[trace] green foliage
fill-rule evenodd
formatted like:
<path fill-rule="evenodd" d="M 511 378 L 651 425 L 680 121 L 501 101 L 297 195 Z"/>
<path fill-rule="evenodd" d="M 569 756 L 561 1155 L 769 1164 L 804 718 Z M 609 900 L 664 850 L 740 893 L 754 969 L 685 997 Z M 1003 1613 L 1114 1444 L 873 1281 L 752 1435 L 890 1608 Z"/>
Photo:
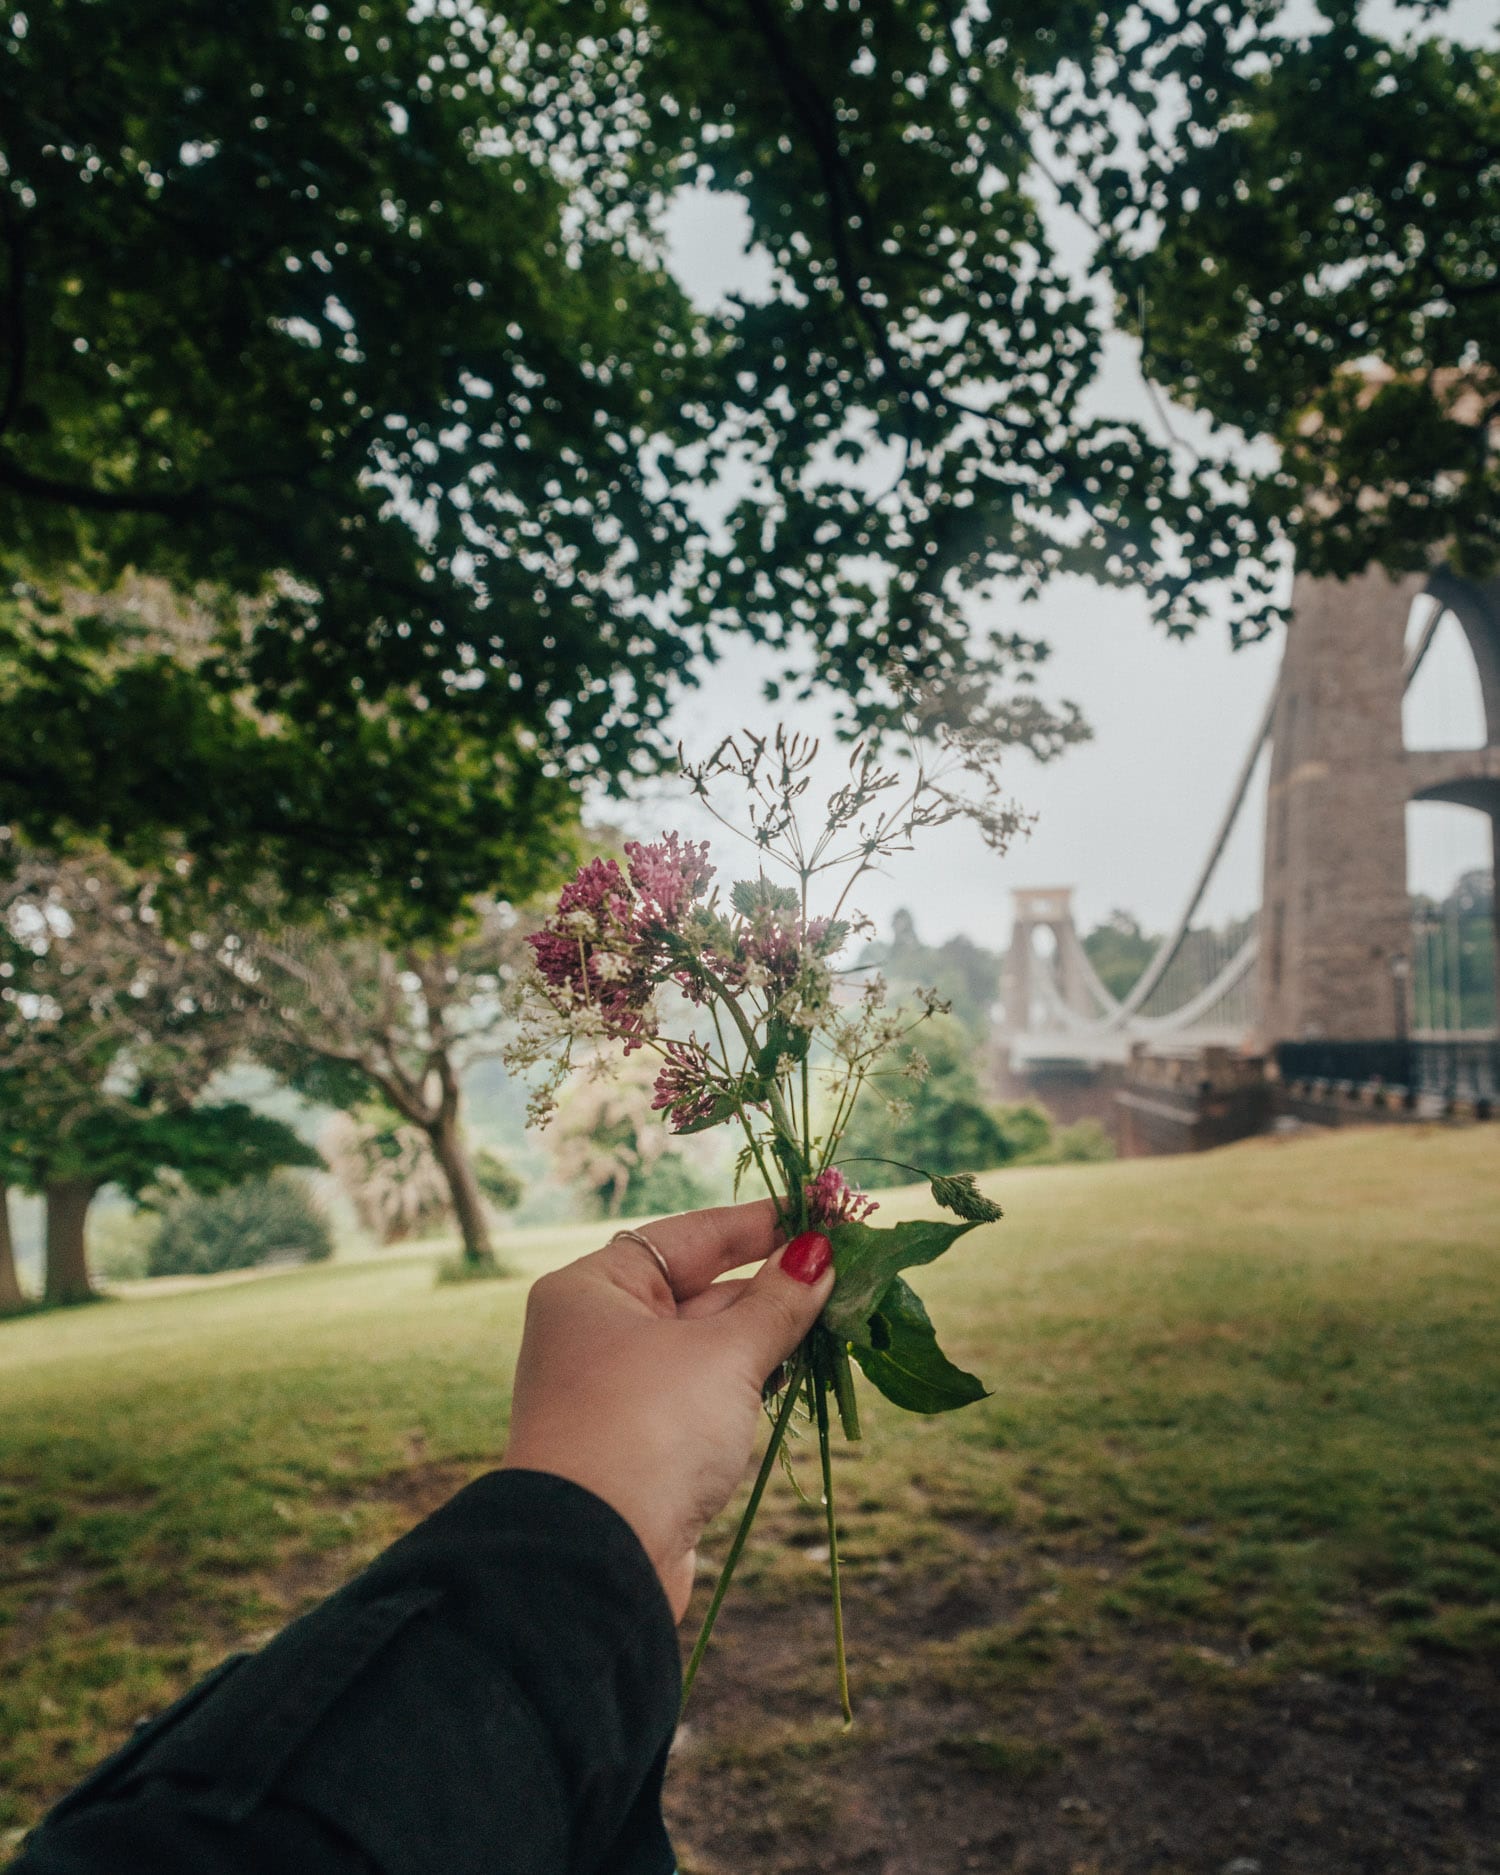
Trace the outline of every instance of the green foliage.
<path fill-rule="evenodd" d="M 333 1245 L 327 1222 L 299 1180 L 275 1176 L 254 1178 L 210 1194 L 191 1193 L 171 1201 L 163 1211 L 161 1226 L 148 1252 L 148 1275 L 157 1276 L 212 1273 L 257 1265 L 275 1259 L 322 1261 L 332 1256 Z"/>
<path fill-rule="evenodd" d="M 859 1097 L 837 1153 L 854 1181 L 873 1189 L 908 1182 L 910 1166 L 931 1175 L 978 1171 L 1004 1164 L 1028 1148 L 1030 1125 L 1022 1122 L 1015 1137 L 1001 1113 L 983 1099 L 973 1064 L 971 1040 L 953 1018 L 933 1018 L 918 1030 L 915 1052 L 928 1064 L 925 1079 L 902 1073 L 901 1065 L 910 1061 L 904 1050 L 893 1065 L 875 1077 Z"/>
<path fill-rule="evenodd" d="M 934 947 L 920 941 L 912 914 L 903 908 L 895 913 L 890 942 L 869 944 L 860 957 L 860 966 L 880 969 L 890 986 L 893 999 L 899 1002 L 924 989 L 933 989 L 948 1007 L 958 1027 L 978 1045 L 988 1034 L 993 1009 L 999 993 L 1001 957 L 961 935 Z"/>
<path fill-rule="evenodd" d="M 107 1282 L 140 1280 L 148 1275 L 150 1250 L 159 1227 L 159 1218 L 146 1208 L 100 1202 L 94 1209 L 89 1235 L 89 1260 L 93 1272 Z"/>
<path fill-rule="evenodd" d="M 966 1221 L 951 1223 L 919 1218 L 890 1226 L 874 1226 L 865 1222 L 845 1221 L 829 1230 L 837 1276 L 833 1293 L 820 1319 L 831 1332 L 854 1345 L 879 1348 L 883 1342 L 872 1321 L 886 1306 L 886 1291 L 900 1271 L 935 1261 L 976 1225 Z"/>
<path fill-rule="evenodd" d="M 928 1415 L 958 1409 L 987 1396 L 983 1383 L 948 1360 L 938 1345 L 935 1331 L 920 1298 L 898 1277 L 888 1285 L 870 1322 L 870 1345 L 855 1342 L 850 1351 L 866 1376 L 885 1397 L 903 1409 Z"/>
<path fill-rule="evenodd" d="M 1384 19 L 1326 0 L 1311 18 L 1273 7 L 1184 0 L 1153 18 L 1125 59 L 1078 109 L 1097 131 L 1090 158 L 1107 235 L 1103 246 L 1126 319 L 1140 334 L 1147 369 L 1185 403 L 1235 430 L 1277 442 L 1276 465 L 1243 478 L 1262 537 L 1289 539 L 1300 571 L 1345 577 L 1374 561 L 1396 571 L 1424 569 L 1443 558 L 1477 578 L 1500 564 L 1500 458 L 1485 439 L 1493 417 L 1496 318 L 1495 233 L 1500 212 L 1500 67 L 1494 45 L 1462 45 L 1431 30 L 1442 4 L 1399 0 Z M 1119 155 L 1121 103 L 1132 95 L 1142 118 L 1164 94 L 1180 99 L 1187 116 L 1159 117 L 1140 161 Z M 1071 129 L 1081 146 L 1081 127 L 1065 110 L 1057 127 Z"/>
<path fill-rule="evenodd" d="M 1052 1120 L 1046 1109 L 1034 1101 L 998 1105 L 992 1110 L 1006 1143 L 1010 1162 L 1033 1161 L 1046 1154 L 1053 1136 Z"/>
<path fill-rule="evenodd" d="M 711 1197 L 701 1176 L 676 1147 L 670 1144 L 659 1114 L 651 1106 L 651 1081 L 627 1070 L 619 1079 L 585 1083 L 574 1088 L 563 1102 L 550 1141 L 559 1177 L 577 1190 L 590 1214 L 610 1218 L 670 1213 L 702 1207 Z"/>
<path fill-rule="evenodd" d="M 96 850 L 63 857 L 28 848 L 0 826 L 0 1158 L 7 1182 L 37 1191 L 65 1180 L 115 1186 L 136 1197 L 169 1169 L 194 1189 L 209 1190 L 286 1165 L 317 1166 L 320 1158 L 289 1126 L 238 1101 L 203 1099 L 215 1076 L 232 1064 L 246 1037 L 247 1009 L 232 984 L 194 946 L 167 941 L 153 903 L 153 884 Z"/>
<path fill-rule="evenodd" d="M 69 1133 L 54 1131 L 47 1115 L 10 1109 L 0 1125 L 0 1139 L 14 1155 L 15 1172 L 36 1190 L 67 1178 L 83 1178 L 99 1186 L 113 1183 L 130 1196 L 140 1196 L 166 1172 L 174 1172 L 192 1191 L 208 1193 L 283 1166 L 321 1167 L 321 1157 L 290 1126 L 237 1102 L 171 1107 L 155 1112 L 140 1098 L 110 1102 L 105 1099 L 81 1114 Z"/>
<path fill-rule="evenodd" d="M 631 1215 L 655 1214 L 664 1215 L 701 1208 L 712 1202 L 712 1193 L 706 1182 L 679 1152 L 670 1150 L 660 1155 L 646 1170 L 629 1180 L 620 1214 Z"/>
<path fill-rule="evenodd" d="M 481 1190 L 486 1198 L 498 1209 L 504 1211 L 514 1210 L 520 1205 L 525 1194 L 525 1183 L 500 1155 L 490 1149 L 482 1149 L 474 1154 L 474 1171 Z"/>
<path fill-rule="evenodd" d="M 1125 998 L 1147 966 L 1161 941 L 1158 936 L 1146 934 L 1132 913 L 1117 908 L 1100 924 L 1082 938 L 1083 948 L 1106 989 L 1119 1001 Z"/>
<path fill-rule="evenodd" d="M 616 778 L 662 754 L 664 703 L 702 645 L 736 632 L 777 647 L 789 672 L 845 698 L 856 721 L 888 720 L 887 667 L 1015 680 L 1003 704 L 1014 740 L 1051 752 L 1075 721 L 1042 708 L 1032 686 L 1041 648 L 1013 636 L 976 644 L 965 598 L 999 577 L 1034 592 L 1062 573 L 1145 590 L 1175 626 L 1201 617 L 1205 579 L 1238 571 L 1256 524 L 1142 424 L 1091 414 L 1102 349 L 1097 307 L 1040 213 L 1027 129 L 1060 73 L 1088 72 L 1141 32 L 1136 6 L 947 19 L 925 1 L 722 9 L 694 0 L 539 2 L 501 13 L 373 0 L 336 20 L 288 0 L 228 11 L 208 0 L 54 0 L 0 26 L 0 102 L 9 220 L 0 258 L 12 366 L 0 393 L 0 558 L 12 603 L 0 635 L 0 745 L 26 754 L 5 769 L 5 814 L 47 836 L 82 826 L 139 855 L 170 844 L 214 875 L 267 868 L 312 902 L 331 892 L 412 924 L 443 922 L 475 888 L 521 892 L 556 859 L 575 778 Z M 662 210 L 683 183 L 740 198 L 769 289 L 698 308 L 663 267 Z M 170 620 L 132 570 L 194 600 Z M 735 500 L 711 504 L 733 460 Z"/>
<path fill-rule="evenodd" d="M 262 1178 L 278 1167 L 321 1168 L 321 1157 L 289 1125 L 234 1101 L 144 1115 L 97 1113 L 81 1126 L 75 1150 L 81 1170 L 137 1196 L 164 1171 L 173 1171 L 194 1193 L 211 1194 L 229 1185 Z"/>
<path fill-rule="evenodd" d="M 1056 1130 L 1046 1154 L 1048 1161 L 1058 1163 L 1099 1163 L 1111 1161 L 1117 1156 L 1114 1141 L 1099 1120 L 1091 1118 L 1085 1118 Z"/>

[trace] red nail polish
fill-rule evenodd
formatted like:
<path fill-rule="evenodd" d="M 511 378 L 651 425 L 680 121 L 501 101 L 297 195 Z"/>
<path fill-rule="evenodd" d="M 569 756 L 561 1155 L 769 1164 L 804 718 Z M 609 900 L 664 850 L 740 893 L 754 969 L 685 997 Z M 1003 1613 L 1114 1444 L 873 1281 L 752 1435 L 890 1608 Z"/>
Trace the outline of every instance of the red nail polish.
<path fill-rule="evenodd" d="M 832 1247 L 829 1239 L 819 1232 L 810 1230 L 802 1233 L 791 1240 L 783 1254 L 780 1267 L 792 1279 L 810 1286 L 817 1283 L 827 1270 L 832 1260 Z"/>

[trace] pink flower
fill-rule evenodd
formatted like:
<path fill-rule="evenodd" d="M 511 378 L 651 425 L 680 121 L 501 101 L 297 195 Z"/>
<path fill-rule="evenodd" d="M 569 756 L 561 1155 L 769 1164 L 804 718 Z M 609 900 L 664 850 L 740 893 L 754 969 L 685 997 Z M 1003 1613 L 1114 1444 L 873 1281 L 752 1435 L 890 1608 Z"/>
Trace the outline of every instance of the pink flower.
<path fill-rule="evenodd" d="M 828 1167 L 804 1186 L 804 1196 L 810 1226 L 826 1230 L 844 1222 L 863 1222 L 878 1208 L 876 1201 L 848 1184 L 842 1173 L 835 1167 Z"/>
<path fill-rule="evenodd" d="M 653 1110 L 665 1110 L 671 1130 L 680 1133 L 711 1117 L 719 1101 L 719 1092 L 711 1082 L 708 1058 L 697 1043 L 669 1041 L 664 1045 L 667 1060 L 655 1082 L 652 1104 Z"/>
<path fill-rule="evenodd" d="M 715 870 L 708 862 L 708 842 L 683 841 L 675 832 L 667 832 L 658 843 L 627 842 L 625 846 L 631 881 L 640 896 L 641 918 L 647 924 L 676 928 L 697 898 L 701 897 Z"/>
<path fill-rule="evenodd" d="M 584 866 L 560 894 L 557 910 L 544 927 L 528 939 L 544 982 L 566 1002 L 584 1002 L 595 1007 L 613 1032 L 627 1040 L 627 1052 L 638 1045 L 646 1032 L 641 1014 L 650 998 L 653 983 L 640 948 L 640 910 L 628 881 L 613 860 L 597 859 Z"/>
<path fill-rule="evenodd" d="M 799 922 L 794 916 L 785 918 L 772 913 L 762 915 L 747 933 L 743 947 L 746 959 L 762 967 L 776 987 L 783 988 L 795 981 L 801 967 L 802 945 Z"/>

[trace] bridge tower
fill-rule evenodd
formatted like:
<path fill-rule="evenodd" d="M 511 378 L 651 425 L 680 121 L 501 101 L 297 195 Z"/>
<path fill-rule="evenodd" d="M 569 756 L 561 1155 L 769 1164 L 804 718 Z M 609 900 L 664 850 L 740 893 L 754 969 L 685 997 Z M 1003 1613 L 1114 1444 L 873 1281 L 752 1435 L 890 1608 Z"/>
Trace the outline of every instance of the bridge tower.
<path fill-rule="evenodd" d="M 1359 1040 L 1403 1036 L 1409 1029 L 1410 929 L 1406 877 L 1405 809 L 1409 799 L 1439 800 L 1478 808 L 1490 815 L 1500 848 L 1500 580 L 1472 583 L 1447 572 L 1395 578 L 1375 568 L 1348 580 L 1298 578 L 1271 728 L 1272 762 L 1268 794 L 1259 957 L 1259 1030 L 1266 1043 L 1316 1038 Z M 1405 688 L 1444 609 L 1455 614 L 1471 645 L 1481 681 L 1487 744 L 1482 749 L 1408 752 L 1402 743 L 1402 704 Z M 1434 602 L 1426 632 L 1409 653 L 1405 641 L 1413 603 L 1425 593 Z"/>
<path fill-rule="evenodd" d="M 1003 1030 L 1010 1035 L 1023 1036 L 1035 1026 L 1038 1014 L 1038 998 L 1046 976 L 1067 1009 L 1092 1015 L 1094 1011 L 1077 965 L 1079 948 L 1074 923 L 1071 887 L 1022 887 L 1013 889 L 1013 927 L 1002 975 Z M 1044 964 L 1037 951 L 1036 937 L 1043 931 L 1051 938 L 1053 964 Z"/>

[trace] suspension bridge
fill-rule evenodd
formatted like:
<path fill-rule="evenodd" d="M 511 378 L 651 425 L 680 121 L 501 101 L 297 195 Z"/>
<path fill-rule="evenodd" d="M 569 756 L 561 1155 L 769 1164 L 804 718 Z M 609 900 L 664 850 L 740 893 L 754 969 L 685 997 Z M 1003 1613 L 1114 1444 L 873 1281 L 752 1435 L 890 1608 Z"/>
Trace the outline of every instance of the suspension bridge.
<path fill-rule="evenodd" d="M 1395 579 L 1376 569 L 1349 581 L 1298 579 L 1278 683 L 1239 766 L 1225 809 L 1175 923 L 1128 992 L 1118 996 L 1102 981 L 1077 932 L 1068 889 L 1028 888 L 1015 892 L 1013 931 L 1003 973 L 999 1042 L 1011 1086 L 1118 1081 L 1129 1065 L 1146 1059 L 1209 1060 L 1244 1082 L 1246 1061 L 1275 1061 L 1284 1079 L 1392 1083 L 1492 1103 L 1500 1067 L 1492 988 L 1476 1016 L 1461 979 L 1472 944 L 1426 904 L 1414 911 L 1407 884 L 1407 805 L 1431 800 L 1477 810 L 1489 818 L 1491 852 L 1500 851 L 1500 580 L 1472 583 L 1448 571 Z M 1402 706 L 1440 630 L 1457 627 L 1467 641 L 1477 677 L 1484 729 L 1477 747 L 1407 748 Z M 1200 913 L 1237 827 L 1258 813 L 1262 818 L 1262 890 L 1259 908 L 1227 926 L 1211 927 Z M 1486 983 L 1500 983 L 1500 911 L 1487 934 Z"/>

